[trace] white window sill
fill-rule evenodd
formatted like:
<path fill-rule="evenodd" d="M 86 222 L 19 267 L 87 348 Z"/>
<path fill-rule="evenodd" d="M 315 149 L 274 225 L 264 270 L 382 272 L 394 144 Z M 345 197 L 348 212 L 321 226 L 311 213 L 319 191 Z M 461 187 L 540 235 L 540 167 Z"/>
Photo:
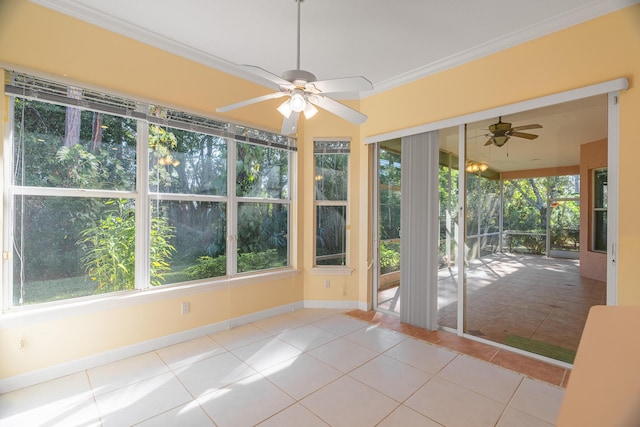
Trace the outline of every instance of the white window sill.
<path fill-rule="evenodd" d="M 18 307 L 13 308 L 0 315 L 0 329 L 7 329 L 50 320 L 81 315 L 98 311 L 150 303 L 157 301 L 207 292 L 230 287 L 235 287 L 281 280 L 293 277 L 299 273 L 297 269 L 287 268 L 258 273 L 241 275 L 230 278 L 213 279 L 186 284 L 168 285 L 149 288 L 145 290 L 138 290 L 126 291 L 103 295 L 70 299 L 63 302 L 45 303 L 22 308 Z"/>

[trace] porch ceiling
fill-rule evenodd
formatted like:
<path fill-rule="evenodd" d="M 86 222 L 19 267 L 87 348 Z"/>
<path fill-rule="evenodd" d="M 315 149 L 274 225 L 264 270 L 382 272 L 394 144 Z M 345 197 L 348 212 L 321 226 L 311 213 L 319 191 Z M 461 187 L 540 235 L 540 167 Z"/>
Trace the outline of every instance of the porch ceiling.
<path fill-rule="evenodd" d="M 467 149 L 467 159 L 487 163 L 494 171 L 503 172 L 578 165 L 580 156 L 580 145 L 591 142 L 606 139 L 608 134 L 607 101 L 606 94 L 538 109 L 526 111 L 502 117 L 503 122 L 511 122 L 513 127 L 536 123 L 543 125 L 543 129 L 534 129 L 526 132 L 539 135 L 538 139 L 530 140 L 513 137 L 502 147 L 484 145 L 488 139 L 488 126 L 496 122 L 499 118 L 468 124 L 467 129 L 468 144 Z M 458 128 L 450 128 L 440 131 L 441 149 L 458 155 Z"/>

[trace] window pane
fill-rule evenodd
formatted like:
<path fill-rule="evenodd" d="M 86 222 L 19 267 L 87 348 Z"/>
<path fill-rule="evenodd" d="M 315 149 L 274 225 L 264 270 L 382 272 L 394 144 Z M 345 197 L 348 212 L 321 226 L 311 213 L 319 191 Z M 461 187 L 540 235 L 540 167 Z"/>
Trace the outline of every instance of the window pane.
<path fill-rule="evenodd" d="M 149 126 L 149 166 L 150 174 L 149 179 L 151 191 L 157 192 L 190 194 L 227 195 L 227 144 L 224 138 L 210 135 L 171 128 L 164 128 L 154 125 Z"/>
<path fill-rule="evenodd" d="M 191 201 L 154 201 L 152 208 L 151 241 L 151 285 L 179 283 L 184 281 L 226 276 L 226 203 Z"/>
<path fill-rule="evenodd" d="M 24 304 L 39 303 L 134 288 L 135 234 L 134 201 L 128 200 L 32 196 L 16 196 L 14 200 L 14 208 L 13 303 L 19 304 L 22 295 Z"/>
<path fill-rule="evenodd" d="M 238 203 L 238 249 L 237 272 L 245 272 L 287 266 L 288 262 L 288 206 L 283 204 L 269 203 Z"/>
<path fill-rule="evenodd" d="M 35 101 L 15 98 L 14 169 L 14 184 L 27 186 L 122 190 L 135 190 L 136 164 L 136 121 L 101 113 L 56 105 Z"/>
<path fill-rule="evenodd" d="M 347 200 L 347 181 L 348 159 L 348 154 L 315 154 L 316 165 L 315 172 L 315 194 L 316 200 L 330 200 L 334 201 Z"/>
<path fill-rule="evenodd" d="M 237 196 L 250 197 L 288 199 L 288 151 L 268 147 L 242 143 L 237 143 L 236 176 L 236 192 Z"/>
<path fill-rule="evenodd" d="M 605 168 L 604 170 L 596 170 L 594 174 L 595 175 L 594 196 L 594 208 L 607 208 L 607 194 L 608 184 L 607 186 L 608 178 L 608 172 Z"/>
<path fill-rule="evenodd" d="M 607 250 L 607 211 L 595 211 L 594 243 L 594 250 L 606 252 Z"/>
<path fill-rule="evenodd" d="M 381 149 L 379 159 L 379 183 L 380 211 L 379 213 L 380 233 L 381 240 L 396 239 L 400 237 L 400 216 L 401 194 L 401 177 L 400 154 Z"/>
<path fill-rule="evenodd" d="M 346 265 L 346 206 L 316 206 L 316 265 Z"/>

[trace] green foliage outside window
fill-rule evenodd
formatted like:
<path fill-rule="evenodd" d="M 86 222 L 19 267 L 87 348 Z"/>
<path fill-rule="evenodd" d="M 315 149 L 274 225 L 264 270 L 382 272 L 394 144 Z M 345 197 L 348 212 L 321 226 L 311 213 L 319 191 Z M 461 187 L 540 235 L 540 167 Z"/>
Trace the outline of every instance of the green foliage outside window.
<path fill-rule="evenodd" d="M 123 199 L 106 201 L 104 204 L 111 207 L 94 227 L 88 228 L 81 233 L 82 240 L 77 243 L 85 247 L 85 254 L 82 261 L 91 281 L 97 282 L 97 293 L 103 293 L 131 289 L 135 288 L 135 207 Z M 162 284 L 164 273 L 170 271 L 168 260 L 175 249 L 170 242 L 173 237 L 173 228 L 168 225 L 166 219 L 161 216 L 153 216 L 151 222 L 150 283 L 155 286 Z"/>

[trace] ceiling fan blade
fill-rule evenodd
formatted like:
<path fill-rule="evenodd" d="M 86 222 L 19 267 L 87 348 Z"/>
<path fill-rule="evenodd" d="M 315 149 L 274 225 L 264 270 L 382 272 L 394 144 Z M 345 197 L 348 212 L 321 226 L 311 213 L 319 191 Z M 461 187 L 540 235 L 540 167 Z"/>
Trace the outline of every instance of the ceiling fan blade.
<path fill-rule="evenodd" d="M 308 100 L 309 102 L 338 116 L 355 124 L 362 124 L 366 122 L 367 116 L 347 106 L 328 97 L 320 96 L 310 96 Z"/>
<path fill-rule="evenodd" d="M 352 77 L 349 77 L 316 81 L 307 83 L 309 86 L 323 93 L 357 92 L 370 90 L 374 89 L 372 83 L 364 77 L 360 76 L 356 76 Z"/>
<path fill-rule="evenodd" d="M 523 138 L 531 140 L 538 138 L 539 135 L 530 134 L 528 133 L 517 132 L 513 132 L 509 134 L 511 136 Z"/>
<path fill-rule="evenodd" d="M 272 73 L 257 66 L 249 65 L 243 65 L 242 67 L 251 73 L 257 76 L 261 77 L 274 83 L 279 86 L 289 87 L 293 86 L 292 83 L 275 74 Z"/>
<path fill-rule="evenodd" d="M 494 142 L 493 138 L 490 138 L 484 145 L 484 146 L 488 146 L 494 143 Z"/>
<path fill-rule="evenodd" d="M 542 128 L 542 125 L 538 124 L 529 124 L 531 125 L 527 125 L 512 127 L 511 130 L 514 131 L 526 130 L 533 129 L 537 129 Z"/>
<path fill-rule="evenodd" d="M 272 99 L 274 99 L 289 95 L 285 92 L 276 92 L 274 93 L 250 99 L 233 104 L 217 108 L 216 111 L 219 112 L 225 112 L 246 106 L 256 103 Z"/>
<path fill-rule="evenodd" d="M 285 135 L 289 135 L 293 134 L 297 132 L 297 127 L 298 121 L 300 114 L 299 112 L 292 112 L 290 116 L 284 119 L 282 125 L 281 134 Z"/>

